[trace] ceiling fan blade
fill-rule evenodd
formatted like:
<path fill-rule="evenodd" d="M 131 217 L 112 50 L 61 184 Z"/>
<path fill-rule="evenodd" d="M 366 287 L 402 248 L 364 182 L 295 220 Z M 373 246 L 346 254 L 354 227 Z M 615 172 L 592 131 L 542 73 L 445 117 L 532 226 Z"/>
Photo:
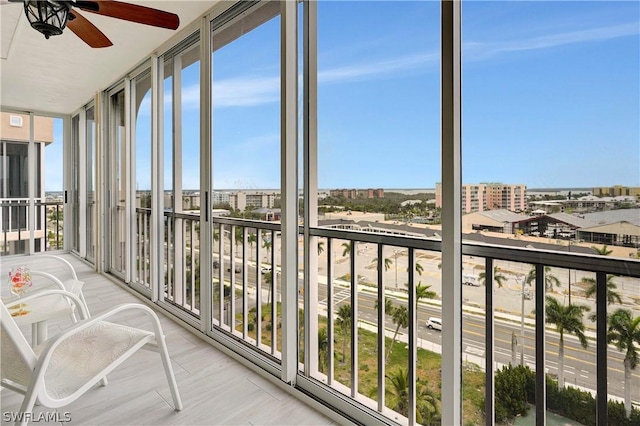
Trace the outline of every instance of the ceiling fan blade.
<path fill-rule="evenodd" d="M 69 18 L 74 17 L 67 22 L 67 27 L 92 48 L 99 48 L 112 46 L 113 44 L 98 28 L 76 11 L 72 11 Z"/>
<path fill-rule="evenodd" d="M 148 7 L 112 0 L 102 1 L 78 1 L 75 6 L 85 11 L 111 17 L 138 23 L 174 30 L 178 28 L 179 24 L 179 18 L 176 14 Z M 98 3 L 98 10 L 93 7 L 92 3 Z"/>

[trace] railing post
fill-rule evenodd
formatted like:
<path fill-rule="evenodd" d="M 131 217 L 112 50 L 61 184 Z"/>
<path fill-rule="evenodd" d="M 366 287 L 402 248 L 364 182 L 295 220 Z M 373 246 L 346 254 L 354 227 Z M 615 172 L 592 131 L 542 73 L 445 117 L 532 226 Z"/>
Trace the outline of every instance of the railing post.
<path fill-rule="evenodd" d="M 600 426 L 603 425 L 608 425 L 608 391 L 607 338 L 607 274 L 599 271 L 596 275 L 596 418 L 596 424 Z M 625 383 L 625 387 L 631 384 Z"/>
<path fill-rule="evenodd" d="M 349 254 L 350 258 L 351 284 L 350 282 L 351 291 L 350 295 L 351 311 L 351 393 L 351 397 L 355 398 L 358 393 L 358 375 L 359 371 L 358 356 L 358 282 L 356 257 L 357 251 L 357 241 L 352 240 L 348 243 L 351 244 L 351 249 Z"/>
<path fill-rule="evenodd" d="M 384 265 L 384 248 L 383 244 L 377 244 L 377 259 L 378 307 L 377 315 L 379 332 L 377 336 L 378 344 L 378 411 L 383 412 L 385 405 L 385 381 L 386 369 L 385 360 L 386 326 L 385 322 L 386 316 L 386 290 L 383 271 Z"/>
<path fill-rule="evenodd" d="M 485 318 L 485 422 L 486 426 L 493 426 L 495 423 L 495 376 L 494 353 L 494 290 L 493 259 L 488 257 L 485 260 L 485 295 L 486 299 Z"/>
<path fill-rule="evenodd" d="M 536 308 L 535 315 L 536 331 L 535 329 L 536 338 L 536 343 L 535 347 L 536 357 L 536 402 L 536 426 L 544 426 L 546 423 L 546 363 L 545 356 L 546 352 L 545 335 L 545 323 L 546 319 L 545 304 L 546 288 L 545 265 L 541 264 L 535 264 L 536 278 L 535 302 Z"/>

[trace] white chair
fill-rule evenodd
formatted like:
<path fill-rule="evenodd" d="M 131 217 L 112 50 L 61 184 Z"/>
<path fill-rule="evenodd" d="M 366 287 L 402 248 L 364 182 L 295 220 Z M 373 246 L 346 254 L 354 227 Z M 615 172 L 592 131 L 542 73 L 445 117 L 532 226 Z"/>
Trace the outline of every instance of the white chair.
<path fill-rule="evenodd" d="M 99 382 L 106 386 L 106 376 L 128 358 L 141 348 L 159 351 L 172 396 L 175 410 L 182 410 L 182 404 L 159 320 L 156 314 L 149 307 L 139 304 L 123 304 L 90 319 L 80 298 L 67 291 L 57 290 L 44 290 L 21 298 L 18 302 L 26 302 L 43 297 L 58 297 L 62 295 L 74 303 L 81 317 L 80 321 L 36 347 L 31 348 L 5 305 L 0 303 L 1 347 L 0 369 L 1 375 L 0 385 L 24 395 L 16 425 L 25 425 L 29 417 L 22 413 L 31 413 L 36 403 L 49 408 L 63 407 L 76 400 Z M 105 321 L 116 314 L 130 310 L 140 311 L 149 317 L 153 332 Z"/>
<path fill-rule="evenodd" d="M 46 298 L 37 299 L 31 303 L 30 311 L 30 315 L 20 316 L 14 319 L 19 326 L 27 324 L 32 325 L 32 346 L 36 346 L 46 340 L 48 335 L 47 325 L 47 321 L 53 319 L 68 316 L 74 323 L 77 322 L 75 314 L 75 304 L 63 296 L 59 295 Z M 80 298 L 88 314 L 89 312 L 86 303 L 81 291 L 83 283 L 77 280 L 73 281 L 67 281 L 67 288 L 62 281 L 55 276 L 49 273 L 35 270 L 29 270 L 34 284 L 29 294 L 41 291 L 55 289 L 68 291 Z M 16 305 L 17 298 L 12 297 L 1 300 L 11 311 L 11 307 Z"/>
<path fill-rule="evenodd" d="M 63 287 L 61 288 L 71 292 L 79 296 L 84 303 L 85 301 L 82 291 L 84 282 L 78 279 L 77 272 L 71 263 L 60 256 L 48 254 L 37 254 L 32 256 L 19 256 L 4 262 L 3 269 L 9 269 L 13 266 L 21 265 L 25 265 L 29 268 L 32 275 L 39 275 L 49 278 L 56 277 L 59 282 L 54 281 L 58 288 L 61 281 Z M 50 259 L 55 261 L 55 268 L 42 268 L 46 265 L 40 261 L 43 259 Z"/>

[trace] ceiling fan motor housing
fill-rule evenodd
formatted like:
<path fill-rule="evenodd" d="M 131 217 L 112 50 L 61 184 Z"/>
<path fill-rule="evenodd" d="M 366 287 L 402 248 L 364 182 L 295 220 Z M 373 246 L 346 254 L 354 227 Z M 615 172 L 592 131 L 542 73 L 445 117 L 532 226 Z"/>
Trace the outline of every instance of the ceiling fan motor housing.
<path fill-rule="evenodd" d="M 49 0 L 45 1 L 39 0 L 24 0 L 24 7 L 25 13 L 29 22 L 33 28 L 43 34 L 47 39 L 52 36 L 61 34 L 66 26 L 69 17 L 69 13 L 72 7 L 72 2 L 68 1 L 57 1 Z"/>

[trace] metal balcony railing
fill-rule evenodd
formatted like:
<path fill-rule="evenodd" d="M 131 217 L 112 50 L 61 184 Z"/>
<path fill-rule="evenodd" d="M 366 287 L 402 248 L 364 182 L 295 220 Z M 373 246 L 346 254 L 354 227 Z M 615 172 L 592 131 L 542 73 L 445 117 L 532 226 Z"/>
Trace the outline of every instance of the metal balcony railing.
<path fill-rule="evenodd" d="M 467 422 L 493 424 L 484 413 L 495 413 L 496 370 L 508 365 L 522 364 L 535 372 L 535 416 L 544 416 L 549 406 L 546 393 L 549 379 L 594 395 L 594 409 L 589 414 L 595 424 L 608 424 L 608 400 L 624 401 L 628 393 L 635 405 L 640 391 L 640 375 L 624 376 L 624 354 L 608 343 L 608 316 L 618 309 L 628 309 L 637 317 L 640 292 L 640 261 L 473 243 L 463 243 L 463 276 L 474 276 L 462 290 L 463 306 L 462 330 L 439 329 L 431 319 L 440 318 L 443 307 L 440 296 L 443 285 L 461 285 L 440 282 L 441 241 L 400 235 L 312 227 L 309 242 L 299 239 L 299 373 L 323 388 L 329 401 L 346 397 L 377 415 L 402 423 L 438 421 L 441 356 L 451 356 L 442 350 L 441 333 L 462 333 L 463 371 L 463 413 Z M 213 218 L 213 246 L 211 294 L 212 329 L 228 335 L 275 362 L 281 360 L 281 328 L 280 224 L 227 218 Z M 164 271 L 166 275 L 164 300 L 200 319 L 200 288 L 199 217 L 195 215 L 165 213 Z M 587 344 L 586 350 L 569 330 L 560 333 L 547 311 L 550 297 L 561 306 L 582 305 L 591 309 L 582 316 Z M 149 211 L 137 209 L 137 277 L 148 284 L 149 270 Z M 310 250 L 315 260 L 304 270 L 302 250 Z M 621 298 L 609 305 L 612 290 Z M 588 295 L 594 285 L 595 294 Z"/>
<path fill-rule="evenodd" d="M 27 253 L 32 232 L 29 226 L 30 221 L 29 212 L 29 199 L 23 198 L 2 198 L 0 202 L 0 221 L 2 228 L 0 244 L 3 255 Z M 36 252 L 59 250 L 63 249 L 63 234 L 64 206 L 62 201 L 45 201 L 41 199 L 36 199 L 34 204 L 35 224 L 33 231 Z"/>

